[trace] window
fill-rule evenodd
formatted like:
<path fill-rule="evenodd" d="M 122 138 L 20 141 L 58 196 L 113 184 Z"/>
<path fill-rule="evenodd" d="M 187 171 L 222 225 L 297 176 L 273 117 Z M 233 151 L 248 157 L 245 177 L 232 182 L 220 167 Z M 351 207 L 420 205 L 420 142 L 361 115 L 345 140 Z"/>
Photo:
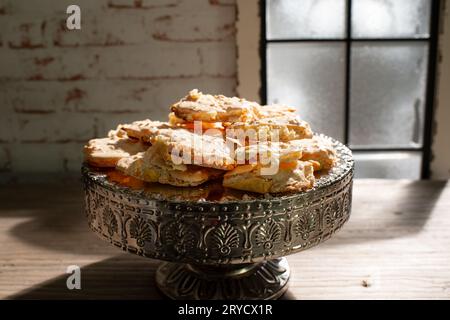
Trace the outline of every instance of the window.
<path fill-rule="evenodd" d="M 352 148 L 356 161 L 356 176 L 371 178 L 428 178 L 429 166 L 435 71 L 439 0 L 262 0 L 262 100 L 266 103 L 283 103 L 297 106 L 302 117 L 309 122 L 315 131 L 324 133 L 343 141 Z"/>

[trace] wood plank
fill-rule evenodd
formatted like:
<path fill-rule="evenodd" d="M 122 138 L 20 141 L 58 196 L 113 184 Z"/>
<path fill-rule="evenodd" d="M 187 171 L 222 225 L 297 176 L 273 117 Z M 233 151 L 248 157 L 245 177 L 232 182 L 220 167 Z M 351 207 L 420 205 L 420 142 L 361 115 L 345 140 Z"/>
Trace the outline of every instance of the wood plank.
<path fill-rule="evenodd" d="M 288 257 L 291 268 L 290 288 L 283 299 L 450 299 L 450 187 L 446 181 L 416 181 L 356 180 L 354 190 L 352 217 L 345 227 L 329 241 L 315 248 Z M 82 192 L 80 183 L 70 184 L 26 185 L 9 185 L 0 187 L 0 260 L 0 298 L 33 299 L 39 298 L 88 299 L 116 298 L 121 299 L 159 299 L 164 298 L 155 287 L 154 274 L 159 262 L 122 252 L 99 239 L 88 229 L 82 209 Z M 82 290 L 67 290 L 66 285 L 66 267 L 74 264 L 82 267 Z"/>

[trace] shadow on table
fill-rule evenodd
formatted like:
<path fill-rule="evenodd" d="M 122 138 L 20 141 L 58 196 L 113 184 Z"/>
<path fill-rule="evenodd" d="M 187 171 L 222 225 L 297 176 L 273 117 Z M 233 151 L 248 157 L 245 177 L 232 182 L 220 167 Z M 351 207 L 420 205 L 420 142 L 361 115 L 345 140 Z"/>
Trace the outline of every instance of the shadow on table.
<path fill-rule="evenodd" d="M 54 251 L 78 254 L 117 254 L 117 250 L 103 241 L 98 240 L 94 233 L 89 229 L 83 206 L 84 201 L 82 185 L 76 182 L 70 185 L 30 185 L 4 186 L 0 187 L 0 219 L 10 217 L 20 219 L 18 224 L 14 225 L 8 232 L 17 239 L 33 246 L 42 247 Z"/>
<path fill-rule="evenodd" d="M 337 245 L 353 243 L 359 243 L 405 237 L 420 232 L 430 218 L 436 204 L 447 184 L 447 181 L 414 181 L 404 182 L 401 188 L 396 187 L 391 189 L 389 181 L 373 180 L 374 188 L 372 188 L 366 183 L 354 189 L 352 211 L 350 219 L 334 237 L 322 245 Z"/>
<path fill-rule="evenodd" d="M 289 289 L 278 299 L 281 300 L 298 300 L 294 294 L 292 293 L 290 289 Z"/>
<path fill-rule="evenodd" d="M 91 264 L 81 268 L 81 290 L 71 290 L 67 289 L 66 281 L 71 274 L 63 274 L 55 278 L 36 285 L 32 287 L 7 298 L 18 300 L 24 299 L 31 300 L 37 299 L 41 300 L 64 299 L 133 299 L 155 300 L 168 299 L 157 288 L 155 281 L 155 273 L 159 263 L 158 261 L 134 256 L 125 253 L 115 257 Z M 279 299 L 286 300 L 296 300 L 295 296 L 289 290 Z"/>
<path fill-rule="evenodd" d="M 70 274 L 65 274 L 37 285 L 7 298 L 10 299 L 166 299 L 156 287 L 155 278 L 156 269 L 159 263 L 158 261 L 130 255 L 125 253 L 118 256 L 85 266 L 81 268 L 81 290 L 71 290 L 67 289 L 66 282 Z"/>

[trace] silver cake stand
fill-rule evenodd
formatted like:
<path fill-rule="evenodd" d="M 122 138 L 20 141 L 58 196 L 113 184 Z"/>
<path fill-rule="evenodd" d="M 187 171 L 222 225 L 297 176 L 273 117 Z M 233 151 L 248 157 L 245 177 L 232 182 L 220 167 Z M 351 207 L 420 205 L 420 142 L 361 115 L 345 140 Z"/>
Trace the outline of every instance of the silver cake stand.
<path fill-rule="evenodd" d="M 330 238 L 349 219 L 351 207 L 353 170 L 354 164 L 350 150 L 335 140 L 328 138 L 336 148 L 339 160 L 334 168 L 317 179 L 315 188 L 302 193 L 267 197 L 261 196 L 252 198 L 247 195 L 240 199 L 223 201 L 166 199 L 114 183 L 107 178 L 107 174 L 84 165 L 82 169 L 85 192 L 85 208 L 90 228 L 102 238 L 130 253 L 166 261 L 161 264 L 156 273 L 156 281 L 159 288 L 164 294 L 173 299 L 276 299 L 286 291 L 290 272 L 288 264 L 284 256 L 310 248 Z"/>

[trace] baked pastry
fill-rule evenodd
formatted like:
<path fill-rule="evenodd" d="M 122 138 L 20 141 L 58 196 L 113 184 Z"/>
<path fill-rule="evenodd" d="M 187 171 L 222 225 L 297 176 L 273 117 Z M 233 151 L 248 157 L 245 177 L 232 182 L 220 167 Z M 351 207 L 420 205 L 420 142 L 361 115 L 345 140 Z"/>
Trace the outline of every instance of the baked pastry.
<path fill-rule="evenodd" d="M 228 129 L 241 130 L 241 132 L 248 132 L 252 130 L 257 133 L 258 137 L 262 136 L 272 140 L 288 141 L 296 139 L 305 139 L 313 137 L 313 133 L 308 123 L 304 121 L 297 115 L 293 113 L 289 113 L 289 114 L 273 117 L 264 118 L 247 122 L 237 122 L 230 125 Z"/>
<path fill-rule="evenodd" d="M 203 130 L 214 129 L 224 130 L 224 127 L 222 122 L 212 122 L 198 121 L 190 122 L 183 119 L 177 117 L 174 112 L 170 112 L 172 113 L 169 113 L 169 124 L 173 127 L 179 127 L 184 128 L 190 130 L 194 130 L 198 127 L 197 126 Z"/>
<path fill-rule="evenodd" d="M 119 125 L 119 128 L 124 131 L 125 131 L 128 136 L 133 138 L 142 140 L 144 142 L 149 142 L 150 139 L 158 133 L 158 130 L 163 129 L 171 128 L 170 124 L 166 122 L 157 121 L 153 121 L 149 119 L 145 119 L 147 120 L 136 121 L 130 124 L 125 124 Z"/>
<path fill-rule="evenodd" d="M 217 95 L 204 94 L 195 89 L 172 106 L 167 122 L 153 121 L 149 119 L 121 125 L 109 133 L 108 137 L 90 140 L 84 148 L 85 158 L 88 163 L 95 166 L 114 168 L 121 173 L 116 176 L 118 182 L 138 188 L 146 189 L 149 183 L 153 183 L 154 189 L 162 185 L 168 185 L 175 190 L 180 187 L 197 187 L 211 180 L 221 185 L 221 197 L 233 198 L 238 190 L 262 194 L 295 191 L 303 191 L 313 187 L 315 182 L 314 171 L 328 170 L 336 163 L 336 157 L 333 147 L 327 140 L 314 136 L 310 126 L 297 115 L 294 107 L 279 105 L 269 105 L 263 106 L 240 98 Z M 207 193 L 188 192 L 185 194 L 198 195 Z M 218 188 L 210 188 L 211 194 L 215 194 Z"/>
<path fill-rule="evenodd" d="M 284 105 L 276 104 L 274 105 L 268 105 L 260 106 L 260 107 L 256 109 L 255 113 L 257 118 L 259 119 L 276 117 L 293 115 L 297 111 L 295 107 Z"/>
<path fill-rule="evenodd" d="M 213 122 L 223 122 L 246 121 L 254 118 L 255 109 L 259 107 L 258 103 L 247 101 L 247 100 L 235 97 L 226 97 L 222 95 L 216 95 L 204 94 L 196 89 L 194 89 L 186 96 L 176 103 L 172 105 L 171 110 L 175 115 L 175 116 L 188 122 L 198 121 Z"/>
<path fill-rule="evenodd" d="M 183 158 L 185 163 L 196 164 L 202 163 L 202 166 L 224 170 L 228 170 L 233 168 L 235 164 L 230 146 L 224 138 L 222 130 L 210 128 L 206 133 L 201 130 L 200 135 L 195 131 L 176 124 L 170 125 L 169 123 L 147 120 L 142 121 L 138 121 L 128 125 L 121 125 L 121 129 L 125 131 L 128 135 L 141 140 L 146 143 L 153 144 L 157 141 L 161 144 L 165 146 L 164 153 L 164 157 L 167 161 L 171 156 Z"/>
<path fill-rule="evenodd" d="M 294 146 L 300 147 L 302 151 L 302 160 L 309 161 L 313 164 L 315 171 L 323 170 L 327 170 L 331 168 L 335 165 L 336 161 L 336 153 L 332 145 L 326 140 L 320 137 L 314 137 L 310 139 L 294 140 L 290 141 L 289 143 Z"/>
<path fill-rule="evenodd" d="M 163 146 L 164 154 L 164 159 L 178 162 L 199 165 L 205 167 L 223 170 L 229 170 L 235 167 L 235 162 L 231 147 L 226 142 L 221 131 L 211 131 L 206 134 L 199 135 L 189 130 L 181 128 L 170 129 L 162 129 L 157 132 L 159 133 L 150 139 L 152 144 L 157 143 Z"/>
<path fill-rule="evenodd" d="M 286 162 L 281 162 L 278 170 L 275 174 L 267 175 L 262 175 L 262 166 L 258 164 L 256 165 L 245 165 L 236 167 L 235 169 L 226 173 L 223 178 L 223 185 L 230 188 L 259 193 L 276 193 L 294 191 L 302 191 L 312 188 L 315 180 L 312 163 L 298 160 Z"/>
<path fill-rule="evenodd" d="M 315 180 L 313 172 L 314 172 L 312 163 L 301 161 L 302 155 L 302 147 L 288 143 L 267 141 L 267 142 L 241 147 L 236 150 L 236 160 L 238 164 L 244 164 L 237 167 L 233 170 L 225 173 L 223 182 L 224 186 L 240 190 L 249 191 L 259 193 L 276 193 L 288 191 L 301 191 L 309 188 L 313 185 Z"/>
<path fill-rule="evenodd" d="M 108 137 L 104 138 L 92 139 L 88 141 L 84 148 L 84 152 L 85 158 L 91 165 L 99 167 L 115 167 L 117 163 L 120 159 L 134 155 L 147 149 L 147 147 L 139 140 L 129 139 L 126 133 L 119 129 L 112 130 L 108 133 Z"/>
<path fill-rule="evenodd" d="M 271 162 L 276 161 L 277 163 L 298 160 L 302 158 L 302 146 L 293 145 L 289 143 L 267 141 L 269 142 L 259 142 L 258 144 L 254 144 L 237 148 L 235 152 L 235 158 L 237 164 L 251 164 L 262 163 L 263 165 L 268 164 L 266 162 Z"/>
<path fill-rule="evenodd" d="M 193 165 L 177 164 L 167 160 L 164 155 L 166 151 L 165 144 L 157 143 L 149 147 L 146 152 L 141 152 L 129 157 L 123 158 L 118 161 L 116 168 L 120 171 L 135 178 L 148 182 L 156 182 L 180 187 L 193 186 L 199 185 L 207 181 L 220 176 L 222 172 L 214 169 L 201 167 Z"/>

